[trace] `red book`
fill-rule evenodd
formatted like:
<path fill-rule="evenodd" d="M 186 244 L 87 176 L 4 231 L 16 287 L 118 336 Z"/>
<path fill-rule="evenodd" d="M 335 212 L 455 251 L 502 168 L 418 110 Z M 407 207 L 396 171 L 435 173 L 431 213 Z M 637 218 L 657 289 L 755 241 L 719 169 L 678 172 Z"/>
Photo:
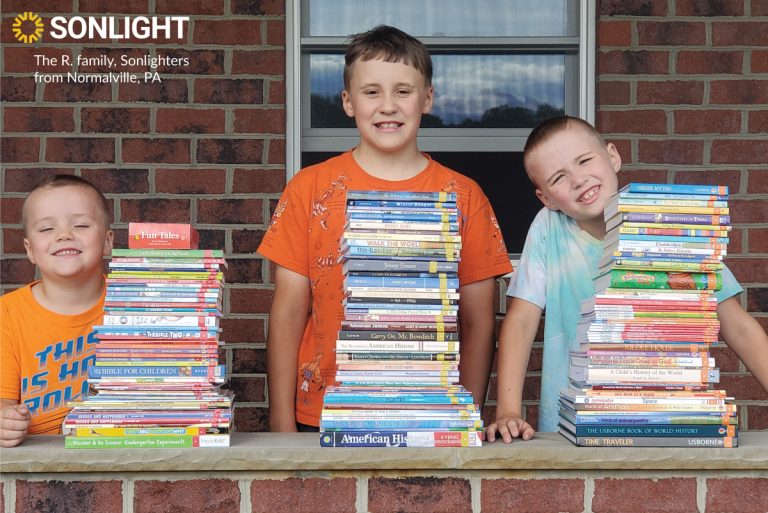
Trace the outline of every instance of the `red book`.
<path fill-rule="evenodd" d="M 188 224 L 144 223 L 129 223 L 129 249 L 197 249 L 199 242 L 198 232 Z"/>

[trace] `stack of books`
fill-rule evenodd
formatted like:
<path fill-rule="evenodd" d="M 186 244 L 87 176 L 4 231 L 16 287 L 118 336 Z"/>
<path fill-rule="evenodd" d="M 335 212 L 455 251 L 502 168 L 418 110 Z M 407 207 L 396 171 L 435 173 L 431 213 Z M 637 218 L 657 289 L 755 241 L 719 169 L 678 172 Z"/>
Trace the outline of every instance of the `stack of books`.
<path fill-rule="evenodd" d="M 65 448 L 161 448 L 229 446 L 232 421 L 232 393 L 221 389 L 225 374 L 225 366 L 218 363 L 224 258 L 222 250 L 196 250 L 197 233 L 188 225 L 161 225 L 146 223 L 131 223 L 129 227 L 129 249 L 115 249 L 110 263 L 103 321 L 93 329 L 98 342 L 95 353 L 95 362 L 89 366 L 89 387 L 97 394 L 87 396 L 83 401 L 70 403 L 73 408 L 64 420 Z"/>
<path fill-rule="evenodd" d="M 605 211 L 607 232 L 604 242 L 604 252 L 595 282 L 596 296 L 582 304 L 582 318 L 577 329 L 580 348 L 570 353 L 570 385 L 560 396 L 560 433 L 579 446 L 736 447 L 738 442 L 736 406 L 724 391 L 711 388 L 719 379 L 719 372 L 709 348 L 718 341 L 717 301 L 713 293 L 722 287 L 721 275 L 730 227 L 727 187 L 631 183 L 623 188 L 609 201 Z"/>
<path fill-rule="evenodd" d="M 461 246 L 455 193 L 424 192 L 347 191 L 347 221 L 341 243 L 341 255 L 345 287 L 344 318 L 336 345 L 336 385 L 326 391 L 321 419 L 321 446 L 389 446 L 456 447 L 481 445 L 482 421 L 471 394 L 459 384 L 458 274 Z"/>

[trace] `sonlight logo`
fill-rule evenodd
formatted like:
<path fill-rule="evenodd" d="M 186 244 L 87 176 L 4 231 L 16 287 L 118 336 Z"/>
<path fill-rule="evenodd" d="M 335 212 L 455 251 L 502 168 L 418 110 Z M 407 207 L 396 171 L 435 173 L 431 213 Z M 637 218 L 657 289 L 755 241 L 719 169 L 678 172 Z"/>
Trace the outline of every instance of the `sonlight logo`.
<path fill-rule="evenodd" d="M 108 39 L 179 39 L 184 37 L 185 28 L 189 21 L 189 16 L 176 16 L 154 17 L 140 16 L 134 17 L 92 16 L 85 17 L 79 16 L 69 17 L 58 16 L 51 18 L 48 34 L 51 38 L 58 40 L 66 38 L 77 40 L 89 40 L 97 38 Z M 29 12 L 25 12 L 16 17 L 12 26 L 14 34 L 18 40 L 24 43 L 32 43 L 41 39 L 44 31 L 44 25 L 39 15 Z M 33 25 L 34 31 L 30 30 Z"/>
<path fill-rule="evenodd" d="M 33 43 L 39 40 L 43 34 L 44 25 L 39 15 L 31 12 L 23 12 L 15 17 L 12 26 L 12 31 L 17 40 L 26 44 Z"/>

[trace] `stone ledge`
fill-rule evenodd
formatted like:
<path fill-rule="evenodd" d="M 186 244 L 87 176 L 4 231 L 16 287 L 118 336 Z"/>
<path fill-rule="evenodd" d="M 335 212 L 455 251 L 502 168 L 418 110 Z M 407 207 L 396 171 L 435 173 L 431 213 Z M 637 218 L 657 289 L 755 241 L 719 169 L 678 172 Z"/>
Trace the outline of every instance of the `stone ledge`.
<path fill-rule="evenodd" d="M 388 470 L 630 470 L 736 470 L 743 471 L 768 470 L 768 431 L 740 432 L 740 447 L 733 449 L 666 448 L 590 448 L 576 447 L 556 433 L 538 433 L 535 439 L 527 442 L 516 441 L 508 445 L 502 443 L 486 444 L 481 448 L 320 448 L 317 434 L 245 433 L 233 435 L 231 447 L 204 449 L 134 449 L 78 450 L 64 449 L 63 436 L 30 436 L 20 447 L 0 450 L 0 472 L 5 473 L 224 471 Z"/>

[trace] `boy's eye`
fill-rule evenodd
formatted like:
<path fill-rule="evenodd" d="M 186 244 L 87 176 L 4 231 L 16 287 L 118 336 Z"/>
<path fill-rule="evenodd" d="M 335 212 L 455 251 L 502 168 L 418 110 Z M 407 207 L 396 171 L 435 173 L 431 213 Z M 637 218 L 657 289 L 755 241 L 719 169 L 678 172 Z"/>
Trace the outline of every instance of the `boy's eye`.
<path fill-rule="evenodd" d="M 75 225 L 76 228 L 87 228 L 91 226 L 88 224 L 81 224 L 83 223 Z"/>
<path fill-rule="evenodd" d="M 592 157 L 582 159 L 579 163 L 580 165 L 584 165 L 585 164 L 591 160 L 592 160 Z"/>
<path fill-rule="evenodd" d="M 38 229 L 38 232 L 47 232 L 52 230 L 54 228 L 48 227 L 43 227 Z"/>
<path fill-rule="evenodd" d="M 552 181 L 552 184 L 555 184 L 559 182 L 563 177 L 562 173 L 561 175 L 557 175 Z"/>

